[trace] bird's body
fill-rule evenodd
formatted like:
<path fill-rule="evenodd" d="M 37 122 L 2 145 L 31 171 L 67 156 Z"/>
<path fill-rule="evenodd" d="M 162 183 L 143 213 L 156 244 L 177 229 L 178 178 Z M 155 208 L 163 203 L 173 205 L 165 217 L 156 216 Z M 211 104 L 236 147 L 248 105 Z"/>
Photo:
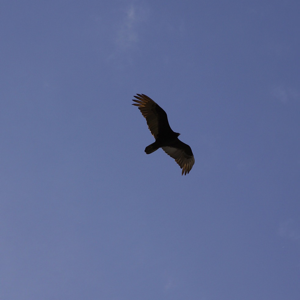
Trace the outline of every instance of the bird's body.
<path fill-rule="evenodd" d="M 145 148 L 145 152 L 149 154 L 161 148 L 177 162 L 182 169 L 182 175 L 189 173 L 195 161 L 191 148 L 186 144 L 182 142 L 178 139 L 179 133 L 174 132 L 171 128 L 169 124 L 166 112 L 156 103 L 152 99 L 147 96 L 143 94 L 137 94 L 133 100 L 134 101 L 133 105 L 137 106 L 143 115 L 146 119 L 149 129 L 154 137 L 156 141 Z"/>

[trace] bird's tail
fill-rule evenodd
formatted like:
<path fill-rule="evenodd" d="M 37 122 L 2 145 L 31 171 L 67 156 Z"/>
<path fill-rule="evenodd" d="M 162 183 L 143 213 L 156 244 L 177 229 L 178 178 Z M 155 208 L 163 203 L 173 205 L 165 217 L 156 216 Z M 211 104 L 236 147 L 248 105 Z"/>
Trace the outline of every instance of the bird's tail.
<path fill-rule="evenodd" d="M 150 154 L 157 150 L 159 147 L 156 143 L 157 142 L 155 142 L 151 144 L 145 148 L 145 150 L 146 154 Z"/>

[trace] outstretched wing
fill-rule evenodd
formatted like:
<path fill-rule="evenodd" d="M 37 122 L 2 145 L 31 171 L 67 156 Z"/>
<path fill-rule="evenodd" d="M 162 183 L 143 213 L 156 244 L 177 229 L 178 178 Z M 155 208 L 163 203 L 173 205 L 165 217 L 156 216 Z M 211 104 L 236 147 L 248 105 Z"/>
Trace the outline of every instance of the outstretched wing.
<path fill-rule="evenodd" d="M 148 127 L 155 139 L 160 135 L 167 135 L 173 132 L 169 125 L 167 115 L 165 111 L 156 103 L 150 98 L 147 96 L 143 94 L 137 94 L 133 100 L 134 101 L 133 105 L 137 106 L 141 112 L 142 114 L 146 119 L 148 126 Z"/>
<path fill-rule="evenodd" d="M 178 138 L 176 142 L 171 145 L 162 147 L 163 150 L 169 155 L 173 158 L 174 158 L 177 163 L 182 169 L 182 175 L 184 174 L 185 175 L 190 172 L 195 162 L 195 160 L 191 149 L 190 146 L 182 142 L 181 142 Z"/>

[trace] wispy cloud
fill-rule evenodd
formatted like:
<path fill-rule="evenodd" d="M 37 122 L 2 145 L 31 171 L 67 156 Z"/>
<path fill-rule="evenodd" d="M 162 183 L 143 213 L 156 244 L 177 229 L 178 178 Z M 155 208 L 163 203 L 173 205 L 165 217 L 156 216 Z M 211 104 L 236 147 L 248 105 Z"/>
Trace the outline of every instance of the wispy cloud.
<path fill-rule="evenodd" d="M 164 285 L 164 289 L 167 291 L 171 289 L 173 286 L 174 288 L 174 283 L 172 279 L 170 278 L 168 278 L 165 283 Z"/>
<path fill-rule="evenodd" d="M 285 104 L 291 101 L 300 100 L 300 93 L 297 89 L 281 85 L 274 88 L 273 87 L 272 94 L 276 99 Z"/>
<path fill-rule="evenodd" d="M 131 4 L 125 11 L 125 13 L 120 25 L 119 26 L 116 37 L 116 43 L 120 49 L 127 49 L 132 47 L 138 42 L 139 38 L 138 33 L 138 29 L 141 22 L 145 17 L 145 9 L 140 6 L 137 6 L 133 4 Z"/>

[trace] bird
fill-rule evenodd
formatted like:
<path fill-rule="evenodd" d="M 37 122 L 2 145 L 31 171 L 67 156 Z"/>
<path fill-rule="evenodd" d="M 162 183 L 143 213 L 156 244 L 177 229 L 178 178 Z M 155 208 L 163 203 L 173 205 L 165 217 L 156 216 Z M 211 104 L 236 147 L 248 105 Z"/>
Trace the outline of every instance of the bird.
<path fill-rule="evenodd" d="M 149 129 L 155 139 L 155 142 L 146 147 L 145 150 L 146 154 L 150 154 L 157 150 L 161 148 L 170 156 L 175 159 L 176 163 L 179 165 L 182 170 L 182 175 L 188 174 L 192 168 L 195 162 L 194 156 L 190 146 L 184 143 L 177 138 L 181 133 L 174 132 L 171 128 L 169 124 L 167 115 L 165 111 L 155 102 L 149 97 L 144 94 L 135 94 L 132 105 L 137 106 L 140 111 L 145 118 Z"/>

